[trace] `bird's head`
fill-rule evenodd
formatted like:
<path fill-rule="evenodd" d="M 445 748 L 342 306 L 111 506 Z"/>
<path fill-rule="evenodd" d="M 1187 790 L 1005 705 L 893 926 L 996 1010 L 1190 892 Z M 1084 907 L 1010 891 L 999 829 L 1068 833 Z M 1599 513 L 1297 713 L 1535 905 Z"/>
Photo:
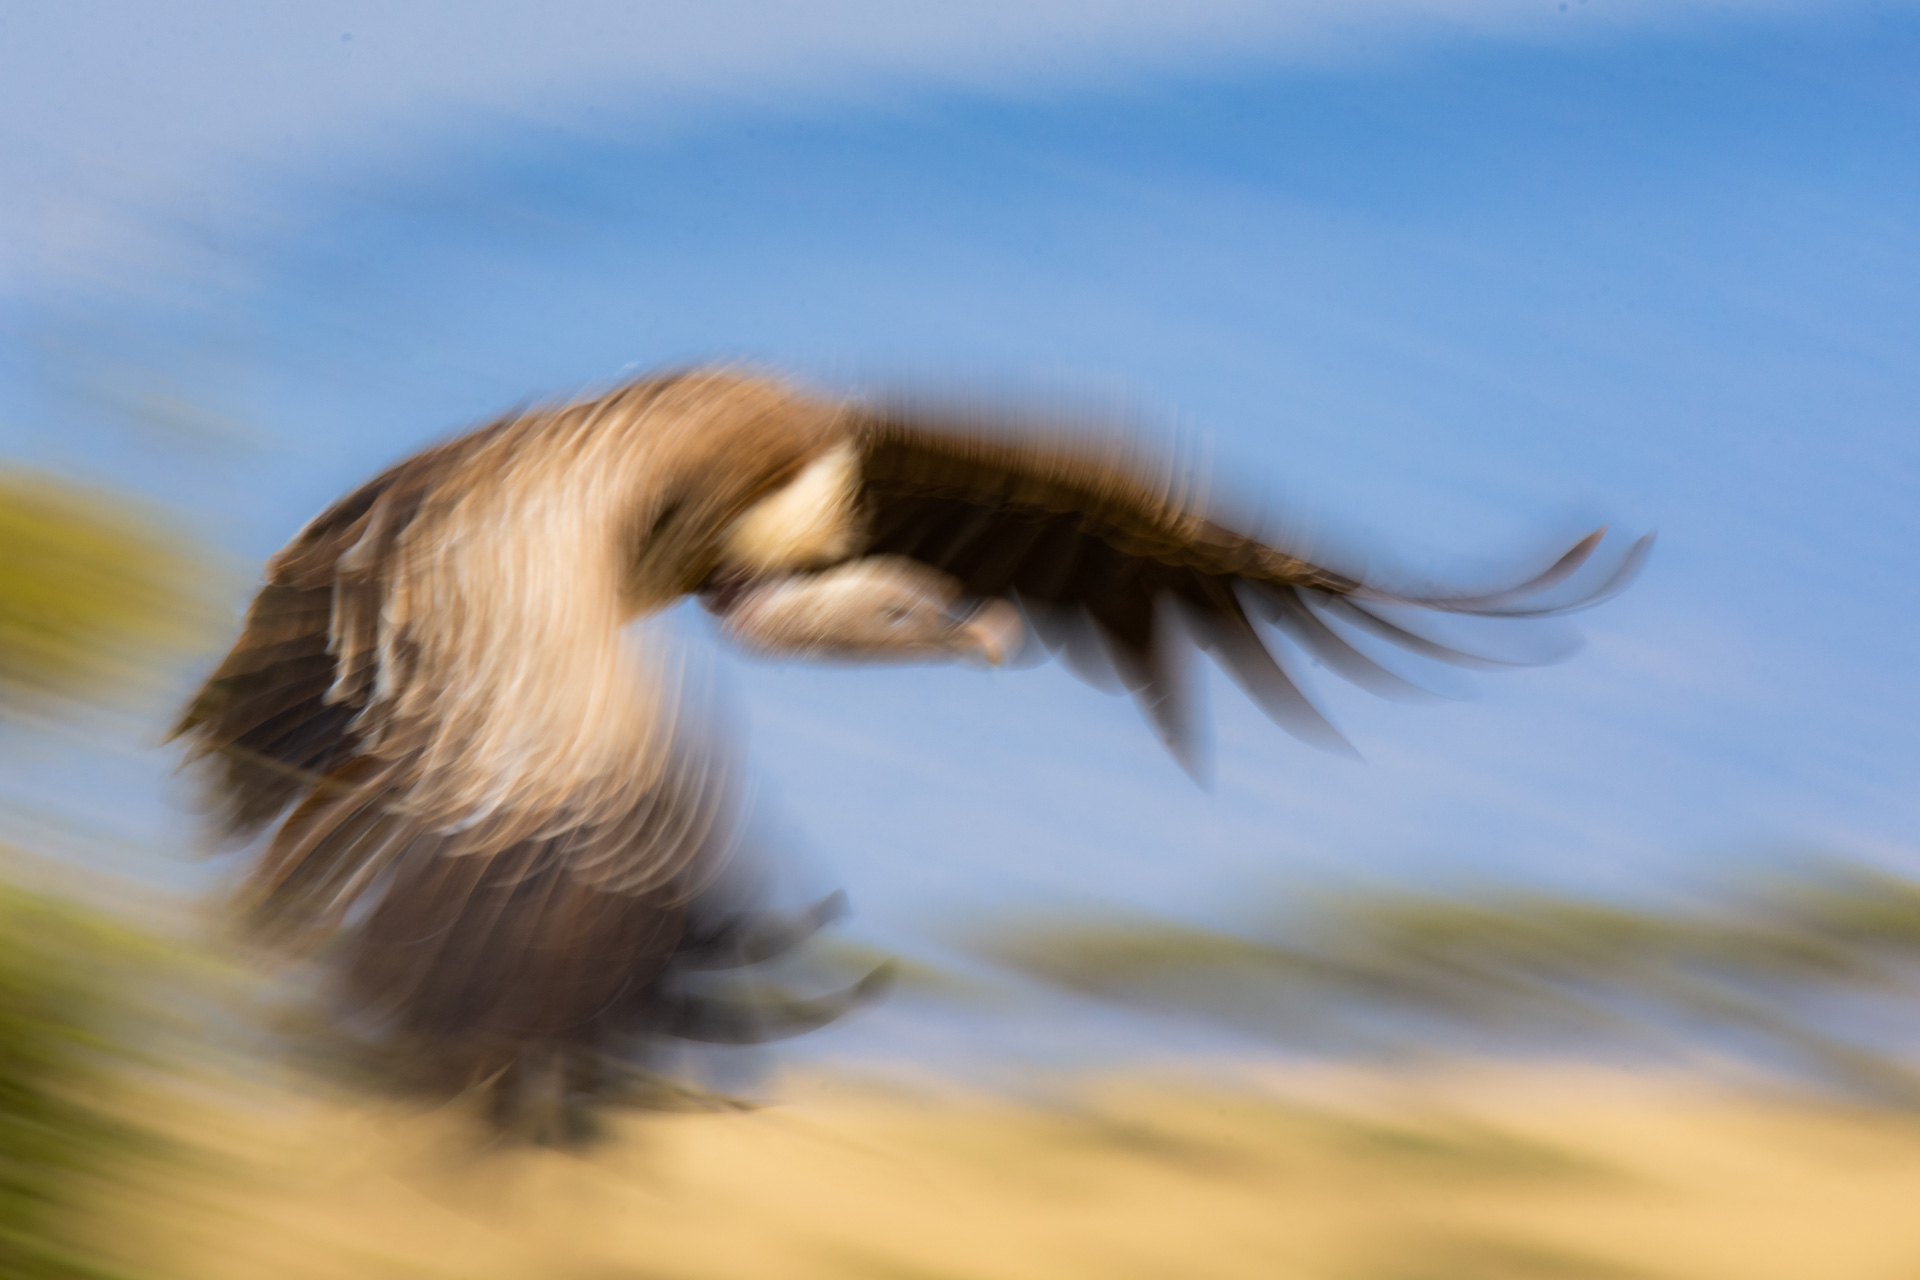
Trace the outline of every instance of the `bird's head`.
<path fill-rule="evenodd" d="M 1004 600 L 962 601 L 956 583 L 946 574 L 902 557 L 871 557 L 817 572 L 717 584 L 703 595 L 709 609 L 721 617 L 724 634 L 750 651 L 766 656 L 789 656 L 831 660 L 923 662 L 973 658 L 998 666 L 1019 650 L 1025 631 L 1018 610 Z"/>

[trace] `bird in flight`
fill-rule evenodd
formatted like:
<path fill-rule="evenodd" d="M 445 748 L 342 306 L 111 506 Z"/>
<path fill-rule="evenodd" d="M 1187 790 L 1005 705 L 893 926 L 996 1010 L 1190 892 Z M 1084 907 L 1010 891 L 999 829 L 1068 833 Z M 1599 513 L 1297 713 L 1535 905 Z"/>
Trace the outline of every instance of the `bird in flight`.
<path fill-rule="evenodd" d="M 1133 694 L 1176 757 L 1193 763 L 1195 728 L 1179 671 L 1188 650 L 1203 649 L 1277 722 L 1309 741 L 1341 741 L 1269 647 L 1273 631 L 1340 676 L 1385 693 L 1406 683 L 1367 652 L 1382 646 L 1449 663 L 1484 662 L 1404 625 L 1410 608 L 1498 617 L 1541 616 L 1597 603 L 1627 583 L 1650 546 L 1642 538 L 1598 587 L 1552 606 L 1539 601 L 1586 562 L 1601 534 L 1586 537 L 1534 578 L 1503 591 L 1455 596 L 1393 594 L 1263 540 L 1210 503 L 1201 481 L 1122 435 L 1067 431 L 966 410 L 828 401 L 773 379 L 720 369 L 646 378 L 594 399 L 513 415 L 400 462 L 321 513 L 271 560 L 238 642 L 190 704 L 176 730 L 209 765 L 224 832 L 257 845 L 241 894 L 251 919 L 274 936 L 319 948 L 356 1025 L 376 1027 L 445 1088 L 490 1087 L 503 1112 L 534 1092 L 585 1088 L 598 1062 L 665 1037 L 741 1041 L 818 1024 L 869 993 L 746 1013 L 699 995 L 689 973 L 768 959 L 832 916 L 836 899 L 791 919 L 756 910 L 728 870 L 739 846 L 738 795 L 722 740 L 684 689 L 671 653 L 635 640 L 627 624 L 697 596 L 732 642 L 759 655 L 856 661 L 1009 660 L 1028 634 L 1081 669 L 1099 665 Z"/>

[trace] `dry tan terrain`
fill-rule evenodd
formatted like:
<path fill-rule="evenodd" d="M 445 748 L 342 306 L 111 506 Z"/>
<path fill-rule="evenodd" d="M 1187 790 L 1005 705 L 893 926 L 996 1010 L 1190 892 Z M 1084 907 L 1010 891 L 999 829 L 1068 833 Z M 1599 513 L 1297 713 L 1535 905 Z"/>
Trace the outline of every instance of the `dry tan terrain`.
<path fill-rule="evenodd" d="M 1042 1100 L 1014 1101 L 939 1082 L 899 1083 L 827 1075 L 787 1082 L 779 1104 L 752 1111 L 657 1114 L 621 1121 L 615 1140 L 589 1155 L 479 1152 L 456 1120 L 249 1088 L 221 1088 L 168 1108 L 201 1155 L 150 1185 L 114 1195 L 107 1220 L 124 1224 L 113 1247 L 141 1270 L 212 1280 L 313 1277 L 613 1278 L 834 1277 L 953 1280 L 965 1277 L 1325 1277 L 1356 1280 L 1509 1280 L 1648 1276 L 1799 1280 L 1920 1278 L 1920 1122 L 1686 1080 L 1534 1068 L 1399 1075 L 1275 1073 L 1224 1083 L 1166 1077 L 1049 1083 Z"/>

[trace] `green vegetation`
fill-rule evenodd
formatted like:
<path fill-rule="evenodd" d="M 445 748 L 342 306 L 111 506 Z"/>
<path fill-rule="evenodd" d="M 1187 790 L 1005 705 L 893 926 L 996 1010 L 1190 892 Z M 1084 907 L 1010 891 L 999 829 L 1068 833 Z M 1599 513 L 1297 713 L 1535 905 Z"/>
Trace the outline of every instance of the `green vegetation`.
<path fill-rule="evenodd" d="M 12 1280 L 57 1280 L 106 1274 L 92 1253 L 84 1206 L 91 1188 L 148 1141 L 102 1104 L 106 1074 L 128 1056 L 124 998 L 136 966 L 151 951 L 131 934 L 73 907 L 11 889 L 0 889 L 0 1274 Z"/>
<path fill-rule="evenodd" d="M 195 648 L 205 635 L 209 618 L 206 562 L 181 536 L 109 495 L 88 493 L 43 475 L 0 471 L 0 713 L 45 702 L 49 695 L 94 697 L 138 683 L 158 666 L 157 659 Z"/>
<path fill-rule="evenodd" d="M 136 973 L 151 970 L 158 949 L 82 909 L 0 885 L 0 1275 L 12 1280 L 49 1280 L 106 1274 L 90 1244 L 87 1198 L 144 1140 L 105 1105 L 108 1075 L 145 1039 L 128 1031 Z M 137 685 L 160 667 L 159 659 L 197 645 L 209 618 L 204 562 L 182 538 L 104 494 L 88 494 L 43 476 L 0 472 L 0 713 L 58 710 L 62 699 L 96 698 Z"/>
<path fill-rule="evenodd" d="M 1494 886 L 1467 897 L 1399 890 L 1323 898 L 1236 935 L 1152 918 L 1093 917 L 1020 920 L 980 929 L 970 943 L 975 951 L 1013 971 L 1067 991 L 1128 1005 L 1207 1017 L 1247 1031 L 1315 1046 L 1379 1052 L 1436 1043 L 1484 1050 L 1504 1044 L 1701 1039 L 1879 1101 L 1920 1107 L 1920 1078 L 1889 1054 L 1856 1041 L 1863 1020 L 1821 1016 L 1839 1002 L 1877 1001 L 1903 1013 L 1896 1026 L 1920 1025 L 1920 885 L 1887 872 L 1850 864 L 1826 863 L 1731 884 L 1683 904 L 1631 905 Z"/>

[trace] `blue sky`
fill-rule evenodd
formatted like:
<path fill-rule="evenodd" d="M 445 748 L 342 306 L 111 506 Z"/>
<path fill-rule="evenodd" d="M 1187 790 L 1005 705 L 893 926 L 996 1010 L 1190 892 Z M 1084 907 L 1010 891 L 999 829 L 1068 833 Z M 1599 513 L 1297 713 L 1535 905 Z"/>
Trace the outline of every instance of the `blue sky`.
<path fill-rule="evenodd" d="M 513 405 L 686 359 L 751 359 L 839 389 L 924 381 L 1025 389 L 1204 435 L 1232 482 L 1403 580 L 1491 580 L 1603 519 L 1662 540 L 1636 589 L 1580 623 L 1587 647 L 1566 664 L 1444 684 L 1473 698 L 1402 706 L 1318 682 L 1365 765 L 1302 747 L 1213 679 L 1217 781 L 1202 791 L 1166 758 L 1132 709 L 1055 671 L 843 671 L 722 663 L 773 824 L 853 893 L 873 936 L 897 939 L 969 903 L 1103 902 L 1226 919 L 1246 896 L 1301 877 L 1526 875 L 1599 888 L 1674 887 L 1723 858 L 1813 846 L 1914 863 L 1920 689 L 1907 666 L 1920 599 L 1910 567 L 1920 478 L 1920 13 L 1909 6 L 1384 4 L 1159 10 L 980 6 L 978 30 L 830 4 L 801 24 L 786 9 L 727 9 L 748 30 L 668 26 L 625 67 L 590 26 L 514 26 L 437 51 L 421 9 L 276 30 L 227 19 L 161 33 L 153 71 L 111 6 L 34 39 L 85 41 L 94 22 L 130 72 L 73 110 L 13 110 L 0 154 L 31 180 L 0 215 L 23 232 L 1 264 L 0 440 L 12 456 L 133 486 L 231 550 L 244 576 L 320 505 L 396 456 Z M 127 839 L 184 828 L 166 807 L 163 758 L 129 749 L 73 778 L 81 747 L 17 768 L 15 785 Z"/>

